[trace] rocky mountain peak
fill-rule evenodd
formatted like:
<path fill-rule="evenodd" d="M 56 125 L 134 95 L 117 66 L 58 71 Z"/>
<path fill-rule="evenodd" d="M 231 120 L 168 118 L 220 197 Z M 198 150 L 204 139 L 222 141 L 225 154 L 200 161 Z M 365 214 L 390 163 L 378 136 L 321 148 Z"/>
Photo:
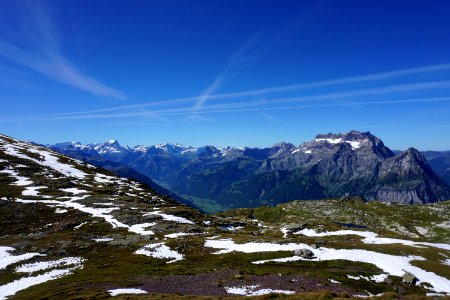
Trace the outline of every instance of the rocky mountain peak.
<path fill-rule="evenodd" d="M 362 150 L 367 153 L 372 153 L 379 157 L 384 158 L 393 157 L 394 153 L 387 147 L 384 144 L 379 138 L 369 132 L 370 131 L 364 132 L 353 130 L 346 133 L 338 133 L 318 134 L 313 141 L 304 143 L 300 147 L 307 153 L 311 153 L 314 149 L 321 148 L 334 148 L 339 145 L 346 143 L 350 145 L 353 151 L 358 151 Z"/>

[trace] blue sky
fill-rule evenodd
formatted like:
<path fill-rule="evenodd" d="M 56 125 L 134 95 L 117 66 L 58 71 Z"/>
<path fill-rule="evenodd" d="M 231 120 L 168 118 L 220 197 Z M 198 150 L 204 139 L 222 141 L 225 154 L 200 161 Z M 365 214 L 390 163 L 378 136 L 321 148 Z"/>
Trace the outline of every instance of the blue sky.
<path fill-rule="evenodd" d="M 312 139 L 317 133 L 342 132 L 351 130 L 372 131 L 394 149 L 404 149 L 411 146 L 421 149 L 450 150 L 450 1 L 443 1 L 249 1 L 169 1 L 117 1 L 113 0 L 19 1 L 0 0 L 0 132 L 22 139 L 46 143 L 78 140 L 84 143 L 102 141 L 113 138 L 130 145 L 175 142 L 196 146 L 209 144 L 221 146 L 269 146 L 282 140 L 297 144 Z"/>

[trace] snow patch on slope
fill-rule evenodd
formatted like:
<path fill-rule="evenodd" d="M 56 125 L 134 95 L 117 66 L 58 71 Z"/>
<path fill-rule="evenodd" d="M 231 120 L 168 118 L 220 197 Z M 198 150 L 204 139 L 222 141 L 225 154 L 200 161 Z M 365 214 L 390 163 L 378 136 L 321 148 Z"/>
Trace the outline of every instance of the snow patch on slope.
<path fill-rule="evenodd" d="M 183 256 L 179 253 L 171 249 L 163 243 L 159 243 L 155 244 L 151 244 L 147 245 L 142 248 L 137 250 L 134 254 L 139 254 L 148 256 L 161 259 L 169 259 L 174 258 L 166 263 L 172 263 L 183 259 Z"/>
<path fill-rule="evenodd" d="M 414 260 L 426 260 L 422 257 L 418 256 L 397 256 L 365 250 L 355 249 L 336 249 L 328 248 L 312 249 L 309 245 L 292 243 L 286 244 L 264 243 L 251 242 L 243 244 L 236 244 L 232 239 L 222 239 L 218 240 L 206 240 L 204 246 L 221 250 L 213 254 L 218 254 L 229 253 L 233 251 L 248 253 L 283 251 L 291 251 L 297 249 L 308 249 L 312 251 L 316 257 L 307 261 L 344 260 L 374 264 L 385 273 L 395 276 L 402 276 L 406 271 L 417 277 L 420 281 L 429 283 L 434 291 L 450 293 L 450 280 L 435 274 L 435 273 L 426 271 L 412 265 L 410 262 Z M 252 262 L 255 264 L 262 264 L 268 262 L 289 262 L 303 260 L 308 260 L 298 256 L 258 261 Z M 377 280 L 382 278 L 381 276 Z"/>
<path fill-rule="evenodd" d="M 115 296 L 125 294 L 147 294 L 148 292 L 144 290 L 136 288 L 123 288 L 119 289 L 114 289 L 108 290 L 111 296 Z"/>
<path fill-rule="evenodd" d="M 378 237 L 377 233 L 367 231 L 345 230 L 334 231 L 330 232 L 321 232 L 319 233 L 312 229 L 303 229 L 293 234 L 300 234 L 311 237 L 337 236 L 340 235 L 355 235 L 360 236 L 364 238 L 362 241 L 367 244 L 401 244 L 405 245 L 418 247 L 423 246 L 428 246 L 448 250 L 450 250 L 450 244 L 437 243 L 421 242 L 417 242 L 409 240 L 400 239 L 392 238 L 386 238 Z"/>
<path fill-rule="evenodd" d="M 264 288 L 265 289 L 259 289 L 260 285 L 251 285 L 251 286 L 229 287 L 225 287 L 225 290 L 230 294 L 240 295 L 247 296 L 257 296 L 275 293 L 282 294 L 286 294 L 288 295 L 295 294 L 295 291 L 283 290 L 276 290 Z"/>
<path fill-rule="evenodd" d="M 34 146 L 17 142 L 16 144 L 10 144 L 2 140 L 0 140 L 1 147 L 5 154 L 28 160 L 32 161 L 40 165 L 48 167 L 68 177 L 75 177 L 81 179 L 83 179 L 87 174 L 71 165 L 60 162 L 58 157 L 54 156 L 51 152 L 44 150 L 39 149 Z M 30 152 L 39 155 L 42 160 L 39 160 L 24 154 L 20 152 L 21 150 Z M 26 146 L 17 146 L 22 144 Z"/>
<path fill-rule="evenodd" d="M 195 223 L 185 218 L 173 215 L 162 213 L 159 211 L 155 211 L 153 212 L 149 212 L 144 214 L 144 216 L 153 215 L 158 215 L 162 217 L 164 219 L 162 220 L 177 222 L 175 223 L 191 224 L 195 224 Z"/>

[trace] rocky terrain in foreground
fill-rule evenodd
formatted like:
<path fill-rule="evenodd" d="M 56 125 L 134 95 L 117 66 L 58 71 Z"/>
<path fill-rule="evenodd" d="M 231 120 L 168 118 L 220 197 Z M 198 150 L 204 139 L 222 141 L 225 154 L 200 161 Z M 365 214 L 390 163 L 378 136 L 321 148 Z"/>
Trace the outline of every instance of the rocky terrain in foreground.
<path fill-rule="evenodd" d="M 410 206 L 392 203 L 366 202 L 354 197 L 322 201 L 294 201 L 274 207 L 240 209 L 209 216 L 160 195 L 146 185 L 127 179 L 117 177 L 107 171 L 64 156 L 45 148 L 0 135 L 0 299 L 77 299 L 84 298 L 99 299 L 113 297 L 120 299 L 189 299 L 205 297 L 209 299 L 253 296 L 262 298 L 317 299 L 372 297 L 412 299 L 450 295 L 450 202 Z"/>

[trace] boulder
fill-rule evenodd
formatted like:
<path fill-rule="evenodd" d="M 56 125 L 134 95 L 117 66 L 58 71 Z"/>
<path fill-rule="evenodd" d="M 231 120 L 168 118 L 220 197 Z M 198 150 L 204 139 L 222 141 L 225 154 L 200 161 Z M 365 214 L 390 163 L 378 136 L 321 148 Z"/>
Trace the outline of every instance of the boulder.
<path fill-rule="evenodd" d="M 291 223 L 287 225 L 286 224 L 285 229 L 287 234 L 293 234 L 293 233 L 301 230 L 306 228 L 307 226 L 307 224 L 301 223 Z"/>
<path fill-rule="evenodd" d="M 402 275 L 403 282 L 409 285 L 413 286 L 417 283 L 418 279 L 412 274 L 408 272 L 405 272 L 403 276 Z"/>
<path fill-rule="evenodd" d="M 297 256 L 299 256 L 306 259 L 310 259 L 314 258 L 314 254 L 311 250 L 307 249 L 297 249 L 294 251 L 294 255 Z"/>

